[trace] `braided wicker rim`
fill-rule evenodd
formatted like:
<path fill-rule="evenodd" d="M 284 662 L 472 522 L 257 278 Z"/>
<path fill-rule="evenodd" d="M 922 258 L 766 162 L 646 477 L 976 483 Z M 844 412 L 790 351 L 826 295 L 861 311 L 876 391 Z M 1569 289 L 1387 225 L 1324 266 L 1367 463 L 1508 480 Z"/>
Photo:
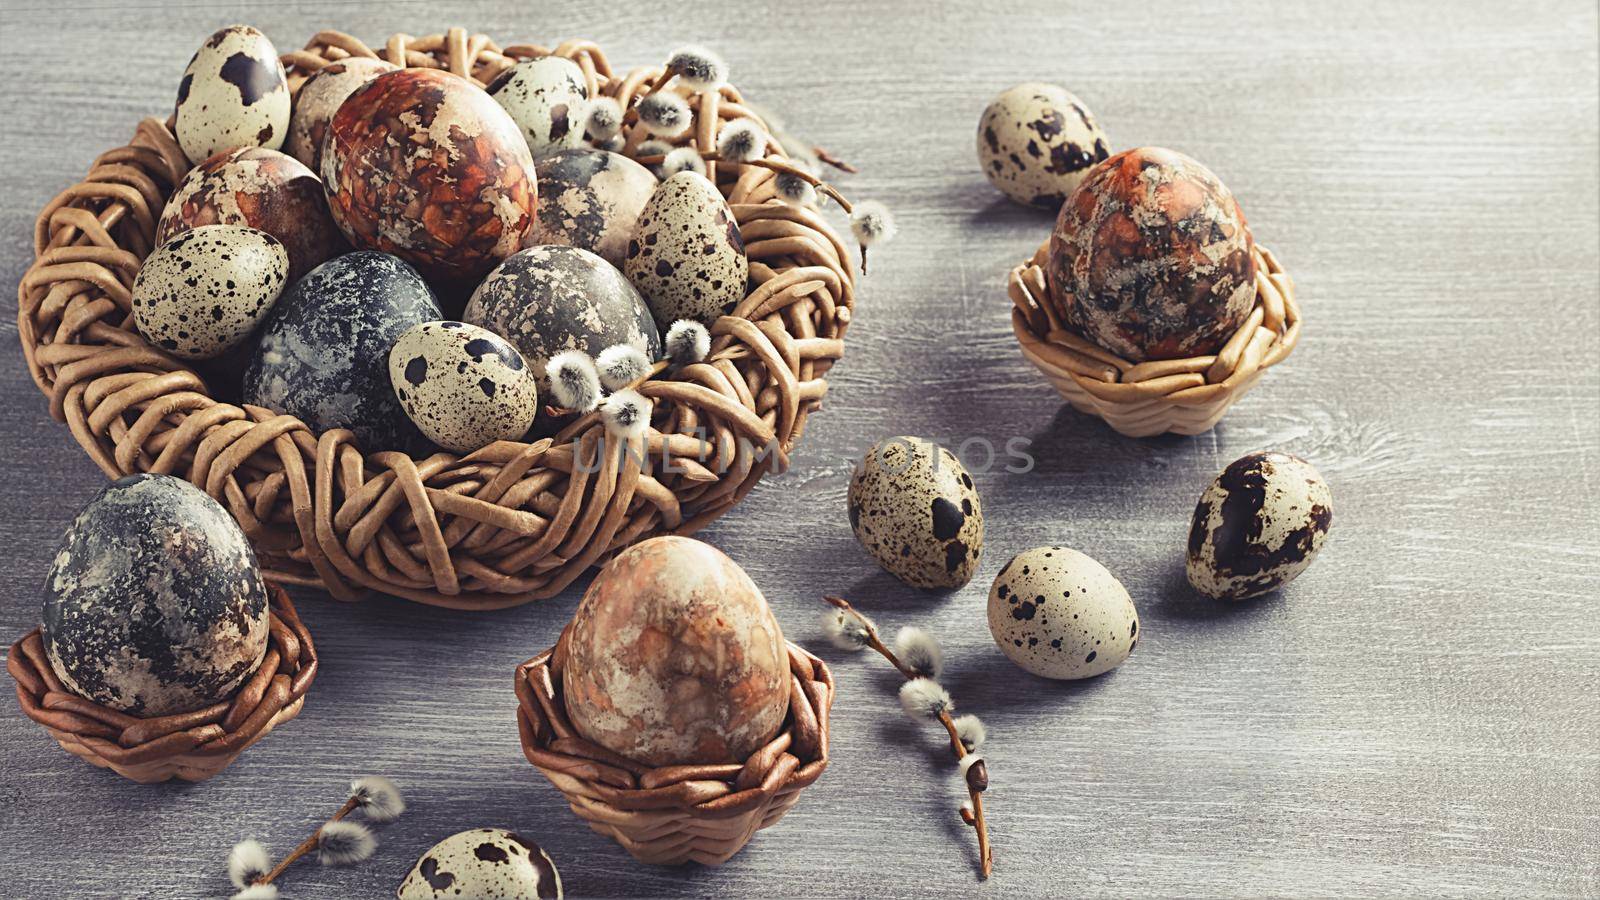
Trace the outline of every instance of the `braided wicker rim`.
<path fill-rule="evenodd" d="M 498 609 L 553 595 L 615 551 L 657 533 L 691 534 L 739 502 L 767 471 L 781 472 L 828 388 L 823 376 L 840 356 L 854 301 L 855 275 L 845 246 L 817 212 L 778 201 L 772 171 L 756 166 L 709 163 L 743 233 L 754 288 L 734 312 L 713 322 L 711 356 L 668 376 L 660 367 L 637 389 L 655 404 L 651 429 L 629 452 L 608 452 L 592 464 L 605 428 L 595 413 L 578 418 L 554 437 L 533 443 L 499 442 L 462 458 L 445 452 L 416 461 L 401 453 L 359 449 L 346 429 L 315 435 L 295 417 L 216 401 L 191 367 L 149 346 L 131 325 L 130 291 L 167 197 L 190 167 L 166 122 L 146 118 L 129 144 L 100 155 L 85 178 L 49 202 L 35 224 L 35 260 L 19 287 L 19 334 L 31 374 L 57 417 L 108 477 L 151 471 L 185 477 L 227 507 L 253 543 L 269 578 L 286 583 L 320 586 L 339 599 L 356 600 L 370 589 L 452 609 Z M 443 68 L 485 84 L 518 60 L 553 53 L 576 61 L 592 92 L 628 103 L 663 73 L 647 67 L 617 77 L 592 41 L 500 47 L 485 36 L 458 29 L 420 38 L 397 33 L 379 54 L 351 36 L 326 30 L 283 58 L 293 93 L 324 64 L 351 56 L 380 57 L 399 65 Z M 678 142 L 710 149 L 722 120 L 754 115 L 735 88 L 692 95 L 695 123 Z M 783 150 L 772 140 L 769 159 L 783 159 Z"/>
<path fill-rule="evenodd" d="M 15 681 L 18 700 L 25 715 L 46 729 L 65 749 L 95 765 L 110 768 L 135 781 L 150 783 L 176 778 L 201 782 L 223 770 L 242 752 L 277 726 L 297 716 L 317 671 L 318 658 L 312 638 L 282 587 L 270 583 L 269 643 L 261 667 L 228 699 L 190 713 L 144 719 L 104 707 L 70 692 L 59 680 L 48 661 L 39 627 L 11 645 L 6 668 Z"/>

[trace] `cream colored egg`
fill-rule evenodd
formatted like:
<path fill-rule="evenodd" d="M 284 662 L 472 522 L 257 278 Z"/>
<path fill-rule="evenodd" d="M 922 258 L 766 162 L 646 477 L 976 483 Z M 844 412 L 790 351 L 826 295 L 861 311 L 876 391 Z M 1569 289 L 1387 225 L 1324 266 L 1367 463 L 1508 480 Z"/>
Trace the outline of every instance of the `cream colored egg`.
<path fill-rule="evenodd" d="M 1055 211 L 1095 163 L 1108 158 L 1109 151 L 1104 133 L 1080 99 L 1059 86 L 1027 82 L 1004 91 L 991 102 L 979 120 L 977 149 L 981 167 L 991 183 L 1015 202 Z"/>
<path fill-rule="evenodd" d="M 533 841 L 507 829 L 485 827 L 460 832 L 437 843 L 421 857 L 396 891 L 397 900 L 560 900 L 563 894 L 560 876 L 548 854 Z"/>
<path fill-rule="evenodd" d="M 1279 452 L 1259 452 L 1246 455 L 1228 466 L 1204 492 L 1192 519 L 1186 567 L 1188 580 L 1198 591 L 1214 598 L 1237 600 L 1263 595 L 1284 586 L 1308 568 L 1326 540 L 1332 517 L 1332 493 L 1322 476 L 1308 461 Z"/>
<path fill-rule="evenodd" d="M 545 56 L 521 62 L 505 70 L 487 88 L 488 93 L 506 110 L 522 132 L 534 157 L 559 150 L 575 148 L 582 144 L 589 110 L 588 88 L 581 69 L 571 59 L 555 56 Z"/>
<path fill-rule="evenodd" d="M 183 232 L 164 243 L 146 258 L 133 285 L 131 302 L 135 326 L 153 345 L 184 359 L 212 359 L 243 344 L 272 308 L 284 288 L 289 270 L 289 257 L 283 245 L 268 233 L 244 226 L 210 225 Z"/>
<path fill-rule="evenodd" d="M 984 521 L 981 505 L 971 476 L 957 458 L 946 449 L 921 438 L 902 436 L 884 440 L 869 452 L 854 473 L 848 493 L 849 518 L 857 540 L 884 569 L 910 585 L 925 588 L 953 588 L 968 583 L 976 570 L 984 541 Z"/>
<path fill-rule="evenodd" d="M 988 625 L 997 644 L 1009 659 L 1028 672 L 1051 679 L 1082 679 L 1099 675 L 1120 665 L 1131 654 L 1139 638 L 1139 618 L 1133 602 L 1123 585 L 1097 561 L 1075 550 L 1055 545 L 1026 550 L 1010 560 L 995 579 L 988 600 Z"/>
<path fill-rule="evenodd" d="M 286 74 L 273 44 L 262 32 L 250 26 L 234 25 L 215 32 L 191 59 L 179 87 L 175 113 L 174 133 L 191 163 L 198 163 L 218 153 L 242 147 L 280 148 L 286 139 L 292 109 Z"/>
<path fill-rule="evenodd" d="M 645 297 L 658 324 L 664 331 L 674 320 L 686 318 L 708 323 L 733 310 L 744 297 L 749 267 L 742 237 L 731 210 L 715 186 L 703 176 L 685 171 L 667 178 L 656 190 L 640 214 L 626 253 L 624 273 Z"/>
<path fill-rule="evenodd" d="M 529 431 L 538 410 L 537 380 L 521 354 L 511 344 L 486 329 L 457 321 L 435 321 L 412 326 L 395 341 L 388 358 L 389 377 L 400 405 L 425 436 L 442 447 L 465 455 L 498 440 L 518 440 Z"/>

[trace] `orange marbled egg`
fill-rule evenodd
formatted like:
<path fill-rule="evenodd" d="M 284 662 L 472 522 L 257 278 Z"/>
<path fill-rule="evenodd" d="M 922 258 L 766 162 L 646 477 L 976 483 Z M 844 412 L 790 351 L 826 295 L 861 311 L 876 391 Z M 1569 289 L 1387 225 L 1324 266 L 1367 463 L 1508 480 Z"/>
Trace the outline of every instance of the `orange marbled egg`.
<path fill-rule="evenodd" d="M 562 688 L 570 721 L 583 737 L 609 750 L 650 766 L 740 762 L 775 736 L 787 714 L 791 679 L 783 636 L 761 592 L 741 568 L 715 547 L 689 538 L 662 535 L 621 551 L 593 580 L 568 629 Z"/>

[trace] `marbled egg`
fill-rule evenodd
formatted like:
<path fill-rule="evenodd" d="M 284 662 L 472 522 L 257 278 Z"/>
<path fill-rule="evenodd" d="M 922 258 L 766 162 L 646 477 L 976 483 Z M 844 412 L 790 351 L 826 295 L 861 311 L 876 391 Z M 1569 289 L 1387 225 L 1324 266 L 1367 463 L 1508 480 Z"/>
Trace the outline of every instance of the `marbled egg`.
<path fill-rule="evenodd" d="M 563 350 L 578 349 L 594 357 L 610 346 L 627 343 L 654 360 L 661 356 L 660 335 L 641 296 L 623 275 L 603 259 L 583 249 L 563 246 L 534 246 L 518 252 L 495 268 L 472 294 L 463 314 L 463 320 L 505 337 L 520 350 L 534 374 L 543 383 L 546 361 Z"/>
<path fill-rule="evenodd" d="M 424 435 L 440 446 L 464 455 L 499 440 L 518 440 L 528 432 L 538 410 L 537 380 L 518 351 L 499 336 L 484 329 L 460 322 L 442 321 L 412 326 L 397 339 L 387 358 L 391 383 L 403 409 Z"/>
<path fill-rule="evenodd" d="M 1252 235 L 1231 192 L 1202 164 L 1174 151 L 1146 147 L 1120 153 L 1095 166 L 1062 207 L 1049 244 L 1046 272 L 1050 290 L 1066 310 L 1068 321 L 1093 342 L 1132 361 L 1182 358 L 1217 353 L 1249 315 L 1256 296 Z"/>
<path fill-rule="evenodd" d="M 247 25 L 232 25 L 216 31 L 193 56 L 180 83 L 174 117 L 174 133 L 189 162 L 197 163 L 218 153 L 242 147 L 280 148 L 287 136 L 291 103 L 286 74 L 275 47 L 261 31 Z"/>
<path fill-rule="evenodd" d="M 296 159 L 277 151 L 258 148 L 243 148 L 209 158 L 188 172 L 167 203 L 157 229 L 158 244 L 188 229 L 215 224 L 248 226 L 269 233 L 283 244 L 290 257 L 290 282 L 295 281 L 324 261 L 349 249 L 329 215 L 320 181 Z"/>
<path fill-rule="evenodd" d="M 567 631 L 563 685 L 566 711 L 576 731 L 592 742 L 647 766 L 740 762 L 775 736 L 787 714 L 791 678 L 783 635 L 759 589 L 739 566 L 714 547 L 686 537 L 661 535 L 619 552 L 592 581 Z"/>
<path fill-rule="evenodd" d="M 477 828 L 458 833 L 442 840 L 423 855 L 397 889 L 397 900 L 560 900 L 563 895 L 560 876 L 548 854 L 534 842 L 514 832 L 499 828 Z"/>
<path fill-rule="evenodd" d="M 211 225 L 183 232 L 159 247 L 145 258 L 131 290 L 132 311 L 136 327 L 152 344 L 176 356 L 188 359 L 211 359 L 242 344 L 270 310 L 284 288 L 289 270 L 288 254 L 281 243 L 268 233 L 243 226 Z"/>
<path fill-rule="evenodd" d="M 525 241 L 527 245 L 567 245 L 591 251 L 620 269 L 625 263 L 628 244 L 640 215 L 659 182 L 647 168 L 620 154 L 602 150 L 583 148 L 559 151 L 538 159 L 539 203 L 535 225 Z"/>
<path fill-rule="evenodd" d="M 673 175 L 660 184 L 640 214 L 626 252 L 624 273 L 645 297 L 658 324 L 664 329 L 677 319 L 686 318 L 709 324 L 719 316 L 731 312 L 746 295 L 748 264 L 743 240 L 730 208 L 715 186 L 703 176 L 687 171 Z"/>
<path fill-rule="evenodd" d="M 521 131 L 533 156 L 537 158 L 553 151 L 578 147 L 582 143 L 588 116 L 588 88 L 581 69 L 572 60 L 557 56 L 546 56 L 523 61 L 505 70 L 488 86 L 487 91 L 506 111 Z"/>
<path fill-rule="evenodd" d="M 997 576 L 989 595 L 987 617 L 994 640 L 1009 659 L 1030 673 L 1051 679 L 1079 679 L 1097 676 L 1120 665 L 1133 651 L 1139 637 L 1139 619 L 1134 605 L 1124 586 L 1098 562 L 1075 550 L 1054 545 L 1025 551 L 1012 558 Z"/>
<path fill-rule="evenodd" d="M 71 523 L 46 578 L 42 636 L 52 669 L 70 691 L 109 708 L 141 717 L 165 716 L 200 709 L 228 698 L 263 661 L 269 636 L 268 598 L 253 551 L 238 525 L 216 501 L 190 483 L 165 475 L 138 474 L 122 478 L 101 490 Z"/>
<path fill-rule="evenodd" d="M 983 172 L 994 186 L 1015 202 L 1056 211 L 1093 166 L 1109 156 L 1105 135 L 1084 104 L 1074 95 L 1059 86 L 1041 83 L 1023 83 L 1001 93 L 985 109 L 978 127 L 977 151 Z"/>
<path fill-rule="evenodd" d="M 534 219 L 537 186 L 533 160 L 515 121 L 475 83 L 445 70 L 410 68 L 380 75 L 353 91 L 331 120 L 322 158 L 322 176 L 335 220 L 354 246 L 397 254 L 431 278 L 454 283 L 475 281 L 519 248 Z"/>
<path fill-rule="evenodd" d="M 260 339 L 244 373 L 242 394 L 247 403 L 298 417 L 317 434 L 335 428 L 351 428 L 364 451 L 397 450 L 419 452 L 427 448 L 423 436 L 403 411 L 390 383 L 387 359 L 394 341 L 411 326 L 444 318 L 428 286 L 416 271 L 395 256 L 360 250 L 328 261 L 285 291 L 261 327 Z"/>
<path fill-rule="evenodd" d="M 384 60 L 370 57 L 350 57 L 325 65 L 304 82 L 295 98 L 287 137 L 283 149 L 314 172 L 320 172 L 321 154 L 329 123 L 344 100 L 359 87 L 378 75 L 397 70 L 397 66 Z"/>
<path fill-rule="evenodd" d="M 1293 580 L 1310 565 L 1327 537 L 1332 517 L 1332 492 L 1318 471 L 1304 459 L 1277 452 L 1258 452 L 1244 456 L 1228 466 L 1204 492 L 1196 508 L 1189 535 L 1186 571 L 1189 581 L 1198 591 L 1214 598 L 1236 600 L 1267 594 Z"/>
<path fill-rule="evenodd" d="M 848 494 L 849 517 L 857 540 L 884 569 L 908 584 L 923 588 L 954 588 L 968 583 L 977 568 L 984 540 L 984 518 L 972 478 L 958 459 L 946 449 L 921 438 L 902 436 L 886 439 L 871 449 L 853 475 Z"/>

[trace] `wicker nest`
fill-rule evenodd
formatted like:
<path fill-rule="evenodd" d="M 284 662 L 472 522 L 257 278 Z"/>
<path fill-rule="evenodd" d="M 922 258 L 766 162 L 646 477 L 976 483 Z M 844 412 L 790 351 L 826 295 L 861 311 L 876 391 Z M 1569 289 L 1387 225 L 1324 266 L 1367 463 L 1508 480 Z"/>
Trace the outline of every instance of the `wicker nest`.
<path fill-rule="evenodd" d="M 705 362 L 645 381 L 638 390 L 654 403 L 654 418 L 638 452 L 607 454 L 597 472 L 588 462 L 604 429 L 597 413 L 578 418 L 550 440 L 497 443 L 463 458 L 443 452 L 418 461 L 386 448 L 358 448 L 346 429 L 316 435 L 295 417 L 218 401 L 192 367 L 151 347 L 133 328 L 129 292 L 168 196 L 190 167 L 165 121 L 146 119 L 129 144 L 100 155 L 84 180 L 54 198 L 36 220 L 35 261 L 19 286 L 19 334 L 33 379 L 83 448 L 109 477 L 151 471 L 185 477 L 222 503 L 243 526 L 271 579 L 323 587 L 339 599 L 357 599 L 369 589 L 454 609 L 496 609 L 554 595 L 589 568 L 628 544 L 658 533 L 690 534 L 737 504 L 767 471 L 781 471 L 828 388 L 823 376 L 841 355 L 854 300 L 855 276 L 845 245 L 815 211 L 777 201 L 772 170 L 752 165 L 710 163 L 743 233 L 754 288 L 733 313 L 711 324 L 712 352 Z M 379 52 L 339 32 L 319 32 L 304 49 L 283 56 L 293 93 L 320 67 L 348 56 L 379 56 L 398 65 L 443 68 L 485 84 L 520 59 L 553 53 L 576 61 L 595 95 L 613 96 L 625 106 L 663 73 L 656 67 L 614 76 L 603 52 L 590 41 L 500 47 L 485 36 L 454 30 L 423 38 L 395 34 Z M 732 86 L 695 97 L 695 124 L 678 142 L 713 149 L 720 120 L 755 115 Z M 784 150 L 773 140 L 767 160 L 782 162 Z"/>
<path fill-rule="evenodd" d="M 776 823 L 798 800 L 800 791 L 817 780 L 828 765 L 829 712 L 833 701 L 833 677 L 824 663 L 798 646 L 787 643 L 792 678 L 789 715 L 777 736 L 743 763 L 648 768 L 582 739 L 567 719 L 560 690 L 567 634 L 565 630 L 556 647 L 518 666 L 516 673 L 519 730 L 525 755 L 565 796 L 574 812 L 595 831 L 611 837 L 641 862 L 669 865 L 695 862 L 716 867 L 736 854 L 758 830 Z"/>
<path fill-rule="evenodd" d="M 1210 430 L 1234 402 L 1245 394 L 1268 369 L 1288 357 L 1299 339 L 1300 317 L 1292 280 L 1269 250 L 1255 244 L 1257 302 L 1246 320 L 1217 354 L 1183 359 L 1132 363 L 1090 342 L 1066 324 L 1056 303 L 1050 297 L 1044 270 L 1048 241 L 1026 262 L 1011 270 L 1008 287 L 1013 304 L 1012 325 L 1024 356 L 1050 380 L 1064 399 L 1080 412 L 1098 416 L 1121 434 L 1141 438 L 1169 432 L 1192 435 Z"/>
<path fill-rule="evenodd" d="M 62 748 L 96 766 L 108 768 L 133 781 L 152 784 L 176 778 L 192 782 L 203 781 L 221 772 L 244 750 L 299 713 L 317 670 L 317 654 L 311 637 L 281 586 L 268 584 L 271 603 L 269 643 L 263 663 L 231 698 L 193 712 L 145 719 L 112 710 L 67 691 L 50 666 L 38 627 L 10 647 L 6 668 L 16 682 L 17 698 L 24 714 L 45 728 Z"/>

